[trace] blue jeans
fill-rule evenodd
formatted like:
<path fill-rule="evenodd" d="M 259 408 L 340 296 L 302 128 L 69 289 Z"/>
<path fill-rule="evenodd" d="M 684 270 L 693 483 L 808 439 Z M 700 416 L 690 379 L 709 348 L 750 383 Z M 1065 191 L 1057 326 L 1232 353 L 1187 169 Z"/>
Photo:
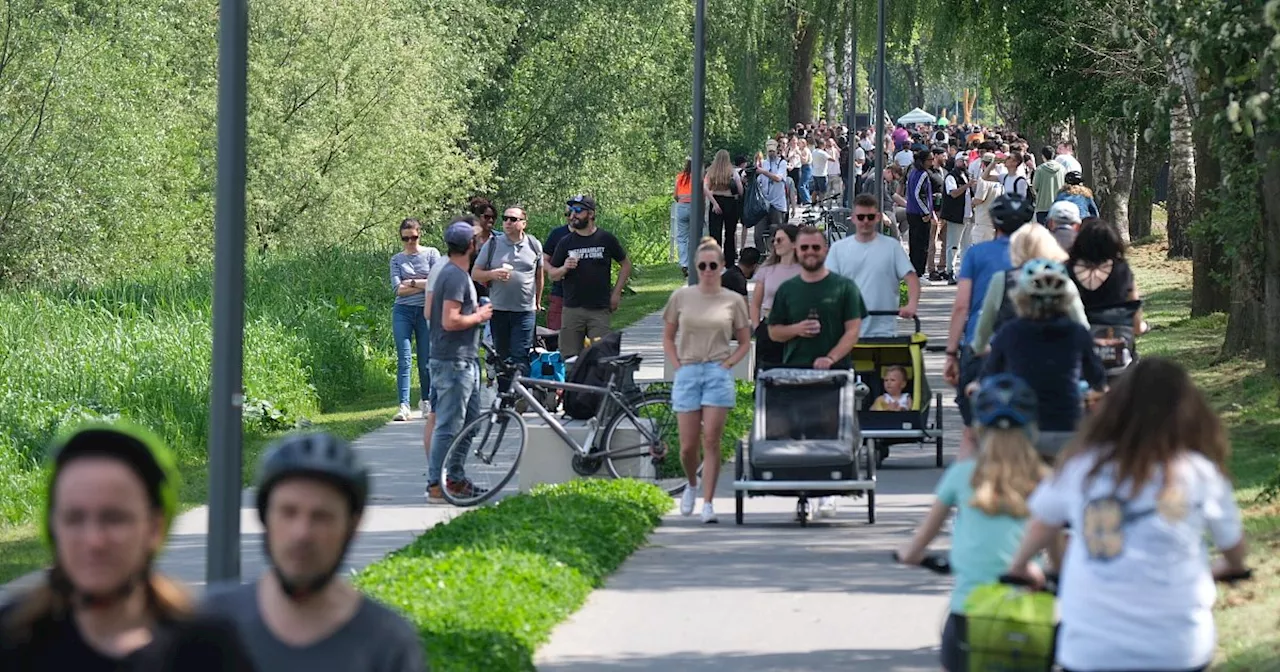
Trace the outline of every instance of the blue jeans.
<path fill-rule="evenodd" d="M 490 322 L 495 349 L 502 360 L 512 359 L 520 368 L 522 375 L 528 376 L 530 371 L 530 351 L 532 347 L 536 316 L 533 311 L 518 312 L 514 311 L 495 311 Z"/>
<path fill-rule="evenodd" d="M 800 176 L 800 183 L 796 185 L 797 189 L 798 199 L 800 203 L 807 204 L 811 201 L 810 191 L 809 191 L 812 178 L 812 172 L 811 165 L 806 164 L 801 166 Z"/>
<path fill-rule="evenodd" d="M 479 368 L 477 360 L 442 360 L 432 359 L 429 364 L 435 396 L 432 409 L 436 415 L 436 422 L 429 454 L 428 486 L 440 483 L 444 465 L 445 455 L 456 436 L 466 424 L 474 420 L 479 414 Z M 448 467 L 450 480 L 459 480 L 464 475 L 461 460 L 462 452 Z"/>
<path fill-rule="evenodd" d="M 410 401 L 411 368 L 414 354 L 411 339 L 417 342 L 417 362 L 420 381 L 421 400 L 429 400 L 430 379 L 429 366 L 430 340 L 427 320 L 422 306 L 394 304 L 392 318 L 393 336 L 397 352 L 397 379 L 400 404 L 407 405 Z"/>
<path fill-rule="evenodd" d="M 676 220 L 676 244 L 680 266 L 687 269 L 690 265 L 688 245 L 691 223 L 691 203 L 677 203 L 675 212 Z"/>

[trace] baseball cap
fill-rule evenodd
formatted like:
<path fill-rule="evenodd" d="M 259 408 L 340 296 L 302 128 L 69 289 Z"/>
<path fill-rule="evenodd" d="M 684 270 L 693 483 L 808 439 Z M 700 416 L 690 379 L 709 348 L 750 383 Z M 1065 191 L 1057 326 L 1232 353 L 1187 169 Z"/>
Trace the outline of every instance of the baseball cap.
<path fill-rule="evenodd" d="M 1064 200 L 1053 203 L 1048 213 L 1047 218 L 1051 220 L 1068 222 L 1074 224 L 1079 224 L 1082 220 L 1080 211 L 1078 206 L 1074 202 Z"/>
<path fill-rule="evenodd" d="M 778 146 L 776 140 L 769 139 L 765 144 L 766 150 L 777 150 Z"/>
<path fill-rule="evenodd" d="M 578 205 L 584 207 L 589 210 L 594 211 L 598 208 L 595 199 L 591 196 L 583 194 L 578 194 L 571 198 L 567 203 L 568 206 Z"/>
<path fill-rule="evenodd" d="M 996 154 L 991 152 L 986 152 L 982 154 L 982 162 L 988 164 L 993 162 L 996 158 Z"/>
<path fill-rule="evenodd" d="M 444 234 L 444 240 L 447 245 L 452 245 L 458 247 L 464 246 L 474 239 L 475 234 L 473 226 L 465 222 L 456 222 L 448 226 Z"/>

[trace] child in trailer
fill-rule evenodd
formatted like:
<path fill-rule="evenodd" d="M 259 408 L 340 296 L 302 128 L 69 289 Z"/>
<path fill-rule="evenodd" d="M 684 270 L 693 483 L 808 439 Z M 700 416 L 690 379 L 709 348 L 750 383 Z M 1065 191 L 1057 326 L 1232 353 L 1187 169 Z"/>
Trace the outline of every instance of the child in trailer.
<path fill-rule="evenodd" d="M 956 514 L 949 559 L 955 583 L 950 602 L 951 612 L 942 633 L 941 664 L 947 672 L 964 672 L 969 669 L 965 647 L 967 627 L 966 600 L 976 587 L 997 582 L 1018 550 L 1029 513 L 1028 500 L 1040 481 L 1050 473 L 1033 448 L 1038 412 L 1035 392 L 1021 379 L 1006 373 L 984 379 L 973 400 L 980 449 L 975 457 L 959 460 L 947 468 L 937 487 L 935 503 L 909 543 L 897 552 L 900 563 L 918 565 L 924 560 L 928 548 L 954 510 Z"/>
<path fill-rule="evenodd" d="M 910 393 L 905 392 L 909 384 L 908 376 L 905 367 L 895 365 L 887 368 L 882 382 L 885 392 L 875 400 L 871 408 L 872 411 L 908 411 L 912 409 L 912 398 Z"/>

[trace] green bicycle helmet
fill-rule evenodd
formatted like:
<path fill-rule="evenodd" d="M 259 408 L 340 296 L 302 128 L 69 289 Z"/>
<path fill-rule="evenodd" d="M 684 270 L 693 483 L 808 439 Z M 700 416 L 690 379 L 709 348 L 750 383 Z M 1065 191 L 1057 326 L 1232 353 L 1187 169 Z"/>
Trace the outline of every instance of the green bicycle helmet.
<path fill-rule="evenodd" d="M 89 457 L 103 457 L 117 459 L 129 466 L 143 482 L 152 505 L 163 513 L 166 536 L 177 514 L 181 477 L 173 454 L 163 441 L 148 429 L 126 421 L 86 423 L 77 427 L 55 443 L 52 450 L 53 466 L 47 484 L 45 503 L 42 512 L 41 531 L 45 544 L 50 551 L 55 550 L 56 542 L 52 530 L 51 516 L 54 505 L 55 484 L 63 468 L 74 460 Z"/>

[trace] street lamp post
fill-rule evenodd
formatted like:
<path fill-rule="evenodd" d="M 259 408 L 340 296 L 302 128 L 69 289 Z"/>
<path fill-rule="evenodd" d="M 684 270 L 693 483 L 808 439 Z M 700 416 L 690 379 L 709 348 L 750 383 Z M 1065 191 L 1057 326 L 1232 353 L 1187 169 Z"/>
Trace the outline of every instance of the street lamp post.
<path fill-rule="evenodd" d="M 217 168 L 215 214 L 215 253 L 209 446 L 209 500 L 206 581 L 210 583 L 240 580 L 240 526 L 242 439 L 242 385 L 244 298 L 247 48 L 247 0 L 220 0 L 219 80 L 217 130 Z"/>
<path fill-rule="evenodd" d="M 848 0 L 849 12 L 848 30 L 851 31 L 851 52 L 848 77 L 849 79 L 847 109 L 847 140 L 845 148 L 847 162 L 845 190 L 845 200 L 847 207 L 852 208 L 856 190 L 857 181 L 859 176 L 855 162 L 855 153 L 858 147 L 856 140 L 857 136 L 856 112 L 857 104 L 857 65 L 858 61 L 856 0 Z"/>
<path fill-rule="evenodd" d="M 882 172 L 886 168 L 884 154 L 885 126 L 884 122 L 885 112 L 885 88 L 886 84 L 885 65 L 886 57 L 885 0 L 879 0 L 878 7 L 878 43 L 877 66 L 876 99 L 876 131 L 875 166 L 876 170 Z M 877 174 L 875 181 L 877 202 L 883 205 L 884 201 L 884 179 Z"/>
<path fill-rule="evenodd" d="M 703 229 L 705 208 L 703 189 L 703 149 L 705 98 L 705 22 L 706 0 L 695 0 L 693 93 L 691 170 L 691 196 L 687 253 L 689 266 L 688 281 L 690 285 L 697 284 L 698 275 L 695 270 L 697 250 Z"/>

